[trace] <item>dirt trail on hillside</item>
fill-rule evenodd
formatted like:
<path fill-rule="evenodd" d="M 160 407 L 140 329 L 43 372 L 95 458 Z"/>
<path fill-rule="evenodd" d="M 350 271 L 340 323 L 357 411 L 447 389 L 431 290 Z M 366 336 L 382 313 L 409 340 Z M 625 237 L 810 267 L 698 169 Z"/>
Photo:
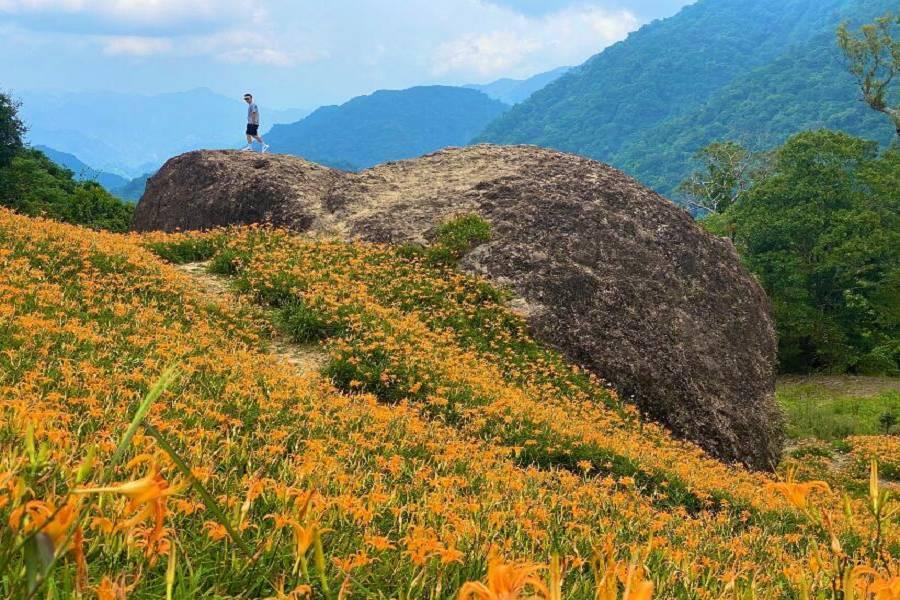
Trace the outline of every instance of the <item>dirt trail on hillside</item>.
<path fill-rule="evenodd" d="M 270 353 L 281 361 L 290 365 L 300 374 L 306 374 L 310 372 L 318 372 L 325 363 L 326 353 L 318 346 L 297 344 L 273 327 L 267 330 Z M 238 294 L 231 289 L 226 277 L 215 275 L 208 272 L 209 262 L 175 265 L 177 269 L 191 278 L 197 286 L 196 288 L 216 304 L 240 302 Z"/>

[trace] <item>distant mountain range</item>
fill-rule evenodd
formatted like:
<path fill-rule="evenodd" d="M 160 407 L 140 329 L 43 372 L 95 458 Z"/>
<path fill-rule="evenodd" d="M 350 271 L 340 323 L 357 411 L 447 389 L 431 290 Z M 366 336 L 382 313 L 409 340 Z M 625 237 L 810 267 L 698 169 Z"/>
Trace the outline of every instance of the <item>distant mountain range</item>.
<path fill-rule="evenodd" d="M 522 80 L 507 79 L 461 87 L 425 86 L 393 91 L 383 89 L 336 106 L 321 107 L 304 118 L 304 111 L 275 111 L 262 108 L 264 132 L 273 152 L 293 154 L 337 168 L 354 171 L 387 161 L 414 157 L 445 147 L 480 142 L 539 145 L 592 157 L 618 167 L 669 196 L 691 170 L 693 153 L 714 140 L 737 140 L 757 149 L 769 149 L 802 129 L 833 128 L 888 144 L 894 136 L 889 122 L 864 105 L 835 45 L 835 30 L 843 20 L 859 26 L 896 7 L 896 0 L 699 0 L 672 17 L 649 24 L 575 68 L 563 67 Z M 169 157 L 191 149 L 234 147 L 242 143 L 245 104 L 202 89 L 156 96 L 105 94 L 25 95 L 22 113 L 30 128 L 29 141 L 75 156 L 54 159 L 65 162 L 77 157 L 121 193 L 136 197 L 147 177 Z M 115 176 L 139 177 L 127 191 L 113 185 Z"/>
<path fill-rule="evenodd" d="M 330 166 L 347 170 L 364 168 L 388 161 L 415 157 L 444 147 L 465 145 L 490 122 L 507 110 L 509 106 L 477 90 L 447 86 L 425 86 L 396 91 L 378 91 L 370 95 L 357 97 L 340 106 L 322 107 L 301 121 L 288 125 L 276 125 L 266 137 L 272 151 L 295 155 Z"/>
<path fill-rule="evenodd" d="M 532 94 L 554 81 L 569 71 L 572 67 L 560 67 L 553 70 L 533 76 L 524 80 L 504 78 L 487 84 L 470 84 L 463 87 L 480 91 L 490 97 L 510 105 L 514 105 L 522 102 L 529 98 Z"/>
<path fill-rule="evenodd" d="M 95 181 L 105 188 L 110 191 L 123 187 L 129 183 L 129 179 L 122 177 L 118 175 L 97 170 L 87 165 L 74 155 L 67 153 L 42 145 L 33 146 L 34 148 L 41 151 L 54 162 L 68 169 L 73 172 L 76 180 L 83 181 Z"/>
<path fill-rule="evenodd" d="M 240 97 L 228 98 L 204 88 L 189 91 L 151 96 L 106 92 L 72 93 L 58 94 L 29 92 L 19 94 L 23 102 L 21 114 L 29 129 L 28 140 L 35 145 L 42 145 L 77 157 L 97 170 L 131 178 L 155 170 L 171 156 L 193 149 L 238 147 L 243 140 L 246 106 Z M 273 124 L 297 121 L 307 114 L 307 110 L 274 110 L 266 108 L 264 99 L 260 99 L 263 132 Z"/>
<path fill-rule="evenodd" d="M 860 25 L 896 7 L 896 0 L 700 0 L 671 18 L 651 23 L 552 82 L 490 124 L 475 141 L 533 144 L 573 152 L 611 163 L 669 195 L 691 169 L 691 155 L 714 140 L 734 139 L 758 148 L 773 147 L 795 132 L 812 128 L 834 128 L 886 143 L 894 137 L 890 124 L 859 101 L 855 83 L 842 63 L 835 41 L 835 29 L 844 20 Z"/>
<path fill-rule="evenodd" d="M 97 170 L 86 164 L 77 157 L 71 154 L 59 151 L 43 145 L 38 145 L 33 147 L 44 153 L 49 159 L 73 172 L 76 180 L 83 181 L 95 181 L 116 197 L 131 202 L 137 202 L 143 194 L 149 174 L 131 179 L 125 178 L 118 175 Z"/>

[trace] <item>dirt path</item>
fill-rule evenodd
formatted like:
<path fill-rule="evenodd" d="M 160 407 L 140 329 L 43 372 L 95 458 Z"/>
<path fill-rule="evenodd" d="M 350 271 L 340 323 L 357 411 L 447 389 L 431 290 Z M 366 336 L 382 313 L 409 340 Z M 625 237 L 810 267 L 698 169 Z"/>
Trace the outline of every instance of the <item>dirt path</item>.
<path fill-rule="evenodd" d="M 288 337 L 271 327 L 266 332 L 269 344 L 269 351 L 280 360 L 289 364 L 301 374 L 320 371 L 327 357 L 320 347 L 312 345 L 303 345 L 295 343 Z M 175 265 L 177 269 L 186 274 L 197 284 L 197 288 L 216 303 L 239 302 L 239 295 L 230 288 L 227 278 L 209 273 L 207 269 L 209 262 Z"/>

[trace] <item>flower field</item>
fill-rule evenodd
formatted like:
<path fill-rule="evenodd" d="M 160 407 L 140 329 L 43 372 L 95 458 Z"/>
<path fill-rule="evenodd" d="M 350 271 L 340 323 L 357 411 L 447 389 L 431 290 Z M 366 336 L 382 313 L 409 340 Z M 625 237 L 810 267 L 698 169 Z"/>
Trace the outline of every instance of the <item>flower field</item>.
<path fill-rule="evenodd" d="M 853 474 L 835 481 L 805 481 L 802 459 L 776 478 L 719 463 L 641 417 L 597 379 L 530 339 L 523 320 L 506 308 L 506 293 L 448 267 L 453 252 L 312 240 L 256 227 L 194 234 L 127 236 L 101 233 L 0 211 L 0 596 L 15 598 L 585 598 L 900 598 L 900 514 L 884 480 L 896 477 L 900 456 L 896 437 L 853 438 Z M 328 353 L 322 372 L 300 372 L 270 351 L 273 328 Z M 244 300 L 210 298 L 170 263 L 203 261 L 231 283 Z"/>

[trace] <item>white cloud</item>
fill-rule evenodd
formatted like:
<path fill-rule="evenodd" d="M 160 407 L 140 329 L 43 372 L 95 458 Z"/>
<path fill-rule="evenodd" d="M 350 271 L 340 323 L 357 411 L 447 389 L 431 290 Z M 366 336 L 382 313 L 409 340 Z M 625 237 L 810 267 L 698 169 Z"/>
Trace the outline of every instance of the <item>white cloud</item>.
<path fill-rule="evenodd" d="M 497 73 L 505 72 L 518 65 L 531 53 L 540 49 L 543 45 L 538 39 L 510 31 L 496 31 L 482 34 L 468 34 L 454 40 L 442 44 L 436 49 L 433 69 L 434 73 L 440 75 L 459 71 L 472 72 L 480 76 L 491 76 Z"/>
<path fill-rule="evenodd" d="M 288 67 L 320 59 L 325 55 L 321 53 L 296 47 L 289 50 L 282 50 L 273 42 L 271 37 L 257 32 L 232 30 L 205 35 L 169 37 L 139 36 L 97 36 L 92 39 L 103 48 L 104 54 L 111 56 L 123 56 L 150 57 L 156 55 L 169 55 L 183 57 L 207 57 L 223 63 L 256 64 L 280 67 Z"/>
<path fill-rule="evenodd" d="M 0 77 L 10 85 L 42 87 L 45 81 L 73 87 L 104 88 L 112 81 L 131 81 L 139 68 L 141 82 L 131 87 L 149 91 L 201 85 L 220 90 L 253 77 L 254 88 L 280 98 L 283 104 L 334 102 L 379 89 L 396 89 L 423 84 L 463 84 L 505 77 L 525 77 L 563 65 L 576 65 L 626 35 L 640 24 L 632 12 L 606 9 L 602 6 L 648 4 L 659 0 L 0 0 L 0 37 L 8 41 L 7 74 L 0 64 Z M 247 64 L 260 65 L 248 73 Z"/>
<path fill-rule="evenodd" d="M 283 67 L 288 67 L 318 60 L 324 57 L 323 53 L 307 47 L 301 42 L 287 43 L 272 31 L 238 30 L 230 30 L 203 36 L 198 36 L 186 39 L 178 51 L 188 55 L 205 55 L 221 61 L 232 63 L 247 63 Z"/>
<path fill-rule="evenodd" d="M 491 30 L 465 34 L 440 44 L 434 51 L 431 68 L 435 75 L 470 73 L 485 77 L 503 75 L 531 66 L 536 62 L 543 62 L 549 65 L 577 64 L 606 46 L 625 37 L 639 25 L 638 19 L 629 11 L 610 11 L 595 7 L 582 7 L 555 12 L 541 17 L 529 17 L 519 14 L 509 13 L 503 25 Z"/>
<path fill-rule="evenodd" d="M 159 55 L 186 56 L 206 56 L 215 61 L 226 63 L 250 63 L 282 67 L 292 66 L 317 59 L 323 53 L 310 51 L 304 44 L 278 33 L 273 25 L 280 21 L 271 18 L 265 4 L 267 0 L 252 2 L 245 0 L 0 0 L 0 18 L 7 15 L 23 25 L 38 32 L 58 32 L 67 36 L 70 41 L 76 36 L 96 45 L 108 56 L 129 56 L 150 58 Z M 290 13 L 290 7 L 282 7 L 282 13 Z"/>
<path fill-rule="evenodd" d="M 159 38 L 132 36 L 111 36 L 100 40 L 105 54 L 113 56 L 119 55 L 146 56 L 163 53 L 171 50 L 172 44 L 170 40 L 163 38 Z"/>
<path fill-rule="evenodd" d="M 264 12 L 254 8 L 253 3 L 242 0 L 0 0 L 0 14 L 7 14 L 44 29 L 58 28 L 64 31 L 78 30 L 87 33 L 110 33 L 131 34 L 143 31 L 162 33 L 167 29 L 177 29 L 207 27 L 217 27 L 225 23 L 248 22 L 264 17 Z"/>

